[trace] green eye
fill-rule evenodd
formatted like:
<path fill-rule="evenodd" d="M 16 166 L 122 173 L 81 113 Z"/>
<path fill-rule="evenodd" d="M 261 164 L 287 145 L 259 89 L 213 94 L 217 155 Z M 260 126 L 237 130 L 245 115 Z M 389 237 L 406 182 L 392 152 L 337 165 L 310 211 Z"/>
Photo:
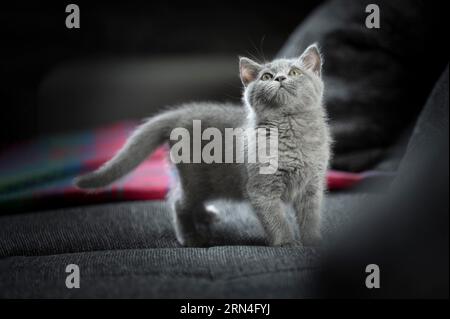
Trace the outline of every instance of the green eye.
<path fill-rule="evenodd" d="M 301 71 L 297 69 L 291 69 L 289 73 L 290 76 L 297 76 L 302 75 Z"/>
<path fill-rule="evenodd" d="M 261 76 L 261 80 L 266 81 L 270 80 L 270 78 L 271 80 L 273 76 L 269 73 L 265 73 Z"/>

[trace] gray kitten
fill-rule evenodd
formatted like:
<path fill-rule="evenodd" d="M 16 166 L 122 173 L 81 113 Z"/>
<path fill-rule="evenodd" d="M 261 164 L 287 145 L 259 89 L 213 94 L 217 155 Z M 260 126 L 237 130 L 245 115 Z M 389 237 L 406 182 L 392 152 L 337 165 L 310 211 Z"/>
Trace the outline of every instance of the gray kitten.
<path fill-rule="evenodd" d="M 203 246 L 208 244 L 208 225 L 218 217 L 218 209 L 206 203 L 214 199 L 248 200 L 261 222 L 268 236 L 268 243 L 274 246 L 296 244 L 285 215 L 285 203 L 293 203 L 303 245 L 314 245 L 320 240 L 321 207 L 325 184 L 325 176 L 330 156 L 330 138 L 326 114 L 322 104 L 324 84 L 321 79 L 322 58 L 316 45 L 310 45 L 298 59 L 280 59 L 261 65 L 247 58 L 240 58 L 240 76 L 245 88 L 243 96 L 244 107 L 224 104 L 194 103 L 164 112 L 150 119 L 133 133 L 124 146 L 113 158 L 97 170 L 75 179 L 76 186 L 87 189 L 103 187 L 128 173 L 146 159 L 155 148 L 166 142 L 172 147 L 176 142 L 170 138 L 173 128 L 185 128 L 193 135 L 193 120 L 201 120 L 202 126 L 217 128 L 223 133 L 226 128 L 278 128 L 278 167 L 274 174 L 260 174 L 258 163 L 182 163 L 176 164 L 179 180 L 176 187 L 171 190 L 169 198 L 172 204 L 176 237 L 183 246 Z"/>

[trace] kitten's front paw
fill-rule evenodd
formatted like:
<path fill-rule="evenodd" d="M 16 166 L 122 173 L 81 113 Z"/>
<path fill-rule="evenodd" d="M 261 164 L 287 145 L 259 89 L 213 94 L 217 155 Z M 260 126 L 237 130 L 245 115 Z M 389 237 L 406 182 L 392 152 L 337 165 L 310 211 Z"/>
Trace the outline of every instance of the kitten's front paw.
<path fill-rule="evenodd" d="M 302 242 L 297 240 L 292 240 L 294 241 L 290 242 L 280 245 L 282 247 L 297 247 L 302 246 Z"/>
<path fill-rule="evenodd" d="M 303 235 L 301 241 L 304 246 L 310 246 L 314 247 L 316 246 L 320 246 L 322 242 L 322 237 L 320 233 L 310 233 L 312 234 L 307 234 Z"/>
<path fill-rule="evenodd" d="M 294 242 L 295 242 L 292 236 L 290 235 L 284 235 L 282 236 L 277 236 L 269 239 L 269 245 L 272 246 L 286 246 L 290 245 Z"/>

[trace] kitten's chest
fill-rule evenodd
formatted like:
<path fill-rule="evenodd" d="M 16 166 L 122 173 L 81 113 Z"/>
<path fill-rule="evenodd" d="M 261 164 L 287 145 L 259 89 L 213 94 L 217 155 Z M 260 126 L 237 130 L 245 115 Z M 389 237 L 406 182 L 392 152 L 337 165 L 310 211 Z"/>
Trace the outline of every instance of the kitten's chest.
<path fill-rule="evenodd" d="M 324 152 L 327 144 L 325 136 L 320 131 L 298 131 L 286 130 L 279 133 L 278 141 L 279 159 L 282 165 L 292 165 L 297 166 L 302 164 L 306 165 L 309 163 L 319 159 Z"/>
<path fill-rule="evenodd" d="M 280 174 L 288 181 L 297 185 L 300 182 L 307 180 L 316 175 L 326 168 L 329 156 L 328 143 L 327 137 L 317 131 L 296 130 L 298 131 L 281 131 L 279 138 L 279 143 L 278 166 Z"/>

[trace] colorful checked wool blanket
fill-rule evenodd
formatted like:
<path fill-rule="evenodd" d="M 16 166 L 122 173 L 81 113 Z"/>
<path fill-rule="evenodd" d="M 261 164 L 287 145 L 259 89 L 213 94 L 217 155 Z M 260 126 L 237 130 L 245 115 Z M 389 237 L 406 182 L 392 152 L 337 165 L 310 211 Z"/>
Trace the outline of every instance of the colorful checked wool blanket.
<path fill-rule="evenodd" d="M 63 135 L 44 137 L 14 145 L 0 153 L 0 214 L 9 212 L 53 208 L 66 206 L 117 201 L 148 200 L 163 199 L 167 193 L 173 171 L 168 155 L 168 148 L 163 146 L 157 150 L 133 172 L 123 179 L 107 188 L 91 193 L 86 193 L 73 187 L 71 182 L 74 177 L 82 173 L 95 169 L 113 156 L 136 126 L 136 122 L 123 122 L 89 131 Z M 352 186 L 364 179 L 370 174 L 359 174 L 333 171 L 329 171 L 327 178 L 328 188 L 332 190 L 347 188 Z"/>

